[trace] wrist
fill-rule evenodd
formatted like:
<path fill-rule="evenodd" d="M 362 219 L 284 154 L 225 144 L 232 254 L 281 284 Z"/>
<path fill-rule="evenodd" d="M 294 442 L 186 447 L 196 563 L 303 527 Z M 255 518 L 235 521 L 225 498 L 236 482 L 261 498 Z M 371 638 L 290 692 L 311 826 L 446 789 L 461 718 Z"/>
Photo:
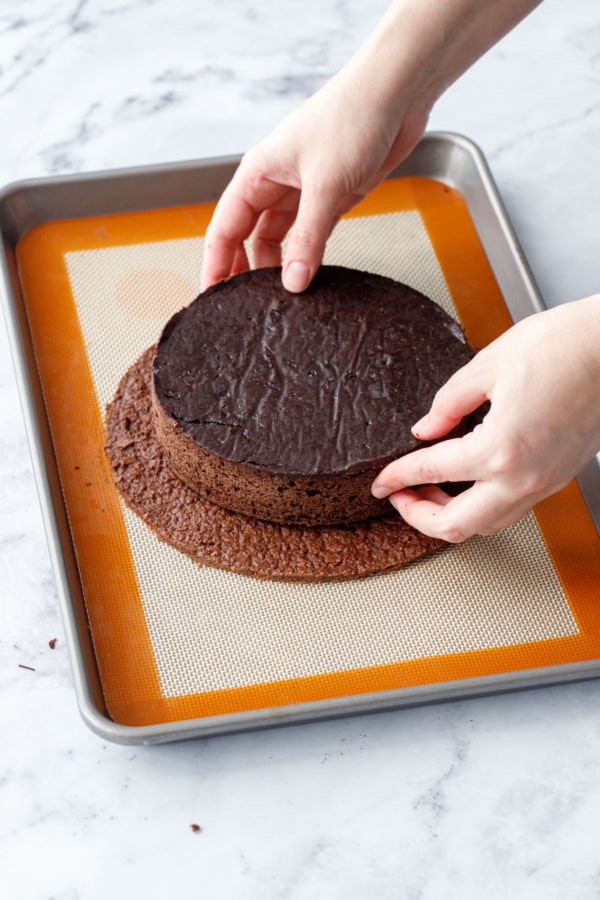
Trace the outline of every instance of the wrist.
<path fill-rule="evenodd" d="M 408 109 L 417 105 L 429 111 L 444 91 L 481 56 L 539 4 L 541 0 L 455 0 L 394 0 L 375 29 L 359 49 L 346 68 L 353 81 L 353 88 L 387 114 L 401 119 Z"/>
<path fill-rule="evenodd" d="M 570 304 L 566 304 L 566 309 L 572 308 L 575 317 L 579 324 L 578 332 L 581 336 L 584 363 L 596 384 L 600 386 L 600 293 Z"/>

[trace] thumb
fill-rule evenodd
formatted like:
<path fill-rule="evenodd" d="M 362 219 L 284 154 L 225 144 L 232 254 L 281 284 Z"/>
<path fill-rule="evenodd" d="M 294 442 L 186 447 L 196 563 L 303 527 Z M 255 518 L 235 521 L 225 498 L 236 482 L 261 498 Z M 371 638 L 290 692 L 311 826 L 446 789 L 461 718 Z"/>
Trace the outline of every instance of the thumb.
<path fill-rule="evenodd" d="M 412 432 L 419 440 L 432 440 L 442 437 L 447 434 L 467 415 L 475 410 L 488 399 L 488 392 L 481 382 L 481 374 L 476 357 L 460 369 L 438 390 L 428 413 L 412 426 Z"/>

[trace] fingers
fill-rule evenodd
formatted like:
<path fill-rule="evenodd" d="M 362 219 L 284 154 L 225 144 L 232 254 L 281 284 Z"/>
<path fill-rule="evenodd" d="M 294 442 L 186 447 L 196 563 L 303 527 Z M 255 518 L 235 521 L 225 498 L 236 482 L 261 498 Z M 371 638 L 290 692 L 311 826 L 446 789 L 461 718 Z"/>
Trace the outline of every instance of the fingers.
<path fill-rule="evenodd" d="M 331 185 L 327 188 L 309 181 L 303 185 L 296 220 L 291 232 L 283 266 L 283 284 L 286 289 L 293 292 L 300 292 L 306 289 L 312 280 L 323 259 L 326 242 L 338 217 L 338 210 L 342 199 L 337 190 Z"/>
<path fill-rule="evenodd" d="M 488 380 L 485 376 L 485 360 L 480 354 L 456 372 L 436 394 L 429 412 L 412 427 L 413 434 L 421 440 L 432 440 L 442 437 L 452 430 L 465 416 L 472 412 L 488 399 Z"/>
<path fill-rule="evenodd" d="M 200 285 L 202 291 L 218 281 L 229 276 L 233 269 L 234 259 L 238 263 L 245 258 L 244 241 L 252 233 L 265 210 L 278 207 L 282 199 L 290 190 L 288 186 L 271 180 L 257 172 L 257 166 L 251 160 L 250 152 L 244 159 L 219 200 L 206 233 Z M 265 235 L 263 244 L 266 248 L 272 241 L 272 235 L 282 227 L 276 216 L 271 223 L 267 218 L 262 226 Z"/>
<path fill-rule="evenodd" d="M 390 503 L 407 523 L 420 532 L 429 536 L 452 543 L 459 543 L 476 533 L 470 531 L 469 524 L 463 520 L 459 524 L 455 516 L 451 516 L 455 509 L 446 510 L 453 500 L 445 495 L 443 502 L 441 499 L 424 496 L 421 490 L 406 490 L 395 492 L 390 497 Z"/>
<path fill-rule="evenodd" d="M 374 496 L 381 500 L 395 492 L 416 485 L 433 485 L 448 482 L 472 481 L 482 477 L 485 473 L 481 452 L 471 434 L 464 437 L 448 440 L 430 447 L 415 451 L 388 464 L 374 479 L 371 489 Z"/>
<path fill-rule="evenodd" d="M 517 500 L 510 493 L 506 493 L 492 482 L 479 482 L 457 497 L 450 497 L 438 488 L 431 490 L 424 488 L 400 491 L 390 496 L 391 504 L 408 524 L 426 535 L 453 543 L 459 543 L 477 534 L 490 535 L 516 522 L 524 516 L 531 507 L 531 501 Z"/>
<path fill-rule="evenodd" d="M 280 184 L 278 189 L 272 184 L 261 192 L 255 189 L 250 200 L 242 195 L 243 184 L 237 185 L 234 179 L 224 193 L 216 209 L 206 234 L 204 258 L 201 277 L 201 291 L 235 271 L 249 268 L 243 243 L 251 234 L 255 266 L 260 267 L 281 265 L 281 243 L 292 226 L 282 273 L 284 286 L 291 292 L 301 292 L 308 287 L 322 261 L 326 242 L 339 216 L 340 199 L 335 189 L 325 190 L 318 186 L 304 186 L 301 192 Z"/>
<path fill-rule="evenodd" d="M 475 534 L 492 534 L 522 518 L 535 504 L 564 487 L 599 447 L 600 433 L 597 398 L 598 372 L 598 343 L 594 323 L 598 310 L 597 306 L 566 304 L 563 310 L 540 313 L 514 326 L 476 355 L 474 359 L 455 374 L 437 394 L 427 417 L 412 429 L 420 439 L 442 438 L 459 419 L 487 400 L 491 401 L 490 410 L 477 428 L 463 438 L 445 441 L 422 449 L 390 464 L 376 478 L 372 487 L 375 497 L 386 497 L 411 526 L 429 535 L 455 543 Z M 437 485 L 447 481 L 474 482 L 469 489 L 451 499 Z M 565 322 L 570 334 L 575 322 L 579 340 L 564 343 Z M 564 410 L 570 402 L 570 425 L 566 428 Z"/>
<path fill-rule="evenodd" d="M 534 502 L 532 497 L 523 497 L 506 485 L 494 479 L 490 471 L 486 442 L 475 432 L 460 438 L 452 439 L 414 452 L 392 462 L 379 473 L 372 485 L 372 494 L 381 499 L 387 497 L 391 504 L 408 523 L 424 534 L 453 543 L 461 542 L 475 534 L 492 534 L 522 517 Z M 450 496 L 438 486 L 445 482 L 475 482 L 471 487 L 457 496 Z"/>
<path fill-rule="evenodd" d="M 231 270 L 229 274 L 234 275 L 248 270 L 250 266 L 244 245 L 240 244 L 236 249 L 231 267 Z"/>
<path fill-rule="evenodd" d="M 293 223 L 295 216 L 295 210 L 286 210 L 268 209 L 262 213 L 252 235 L 252 245 L 255 267 L 260 268 L 281 265 L 281 244 Z"/>
<path fill-rule="evenodd" d="M 245 256 L 243 242 L 254 226 L 257 216 L 247 203 L 234 201 L 232 197 L 225 192 L 216 208 L 212 219 L 206 233 L 200 287 L 202 292 L 213 284 L 230 275 L 233 268 L 234 258 L 239 264 Z"/>

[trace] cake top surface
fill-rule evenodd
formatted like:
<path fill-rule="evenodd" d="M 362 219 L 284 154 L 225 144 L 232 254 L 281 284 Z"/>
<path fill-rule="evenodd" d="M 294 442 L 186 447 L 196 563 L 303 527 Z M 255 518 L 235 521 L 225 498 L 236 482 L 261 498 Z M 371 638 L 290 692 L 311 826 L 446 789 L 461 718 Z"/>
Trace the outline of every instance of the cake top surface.
<path fill-rule="evenodd" d="M 381 465 L 418 447 L 409 427 L 427 411 L 438 388 L 473 355 L 458 324 L 430 299 L 409 287 L 385 277 L 336 266 L 322 266 L 308 291 L 294 295 L 282 288 L 280 268 L 254 270 L 233 277 L 210 288 L 168 322 L 158 343 L 153 365 L 154 391 L 165 412 L 179 423 L 184 432 L 203 450 L 240 464 L 292 475 L 326 475 Z"/>

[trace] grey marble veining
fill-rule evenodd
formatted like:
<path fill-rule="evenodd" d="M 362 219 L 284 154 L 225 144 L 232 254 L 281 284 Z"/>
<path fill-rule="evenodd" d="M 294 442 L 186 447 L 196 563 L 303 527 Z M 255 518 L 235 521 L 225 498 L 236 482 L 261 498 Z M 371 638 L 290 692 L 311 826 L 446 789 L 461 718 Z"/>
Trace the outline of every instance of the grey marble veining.
<path fill-rule="evenodd" d="M 11 900 L 95 900 L 101 898 L 180 896 L 262 900 L 419 900 L 528 898 L 590 900 L 600 897 L 600 683 L 593 682 L 259 733 L 150 748 L 108 746 L 85 728 L 76 709 L 68 657 L 4 326 L 0 327 L 0 894 Z M 326 0 L 196 3 L 167 0 L 3 0 L 0 10 L 0 181 L 242 152 L 330 75 L 359 44 L 386 6 L 384 1 Z M 600 9 L 596 0 L 548 0 L 449 91 L 431 116 L 430 127 L 465 133 L 483 147 L 547 303 L 554 304 L 599 290 Z"/>

